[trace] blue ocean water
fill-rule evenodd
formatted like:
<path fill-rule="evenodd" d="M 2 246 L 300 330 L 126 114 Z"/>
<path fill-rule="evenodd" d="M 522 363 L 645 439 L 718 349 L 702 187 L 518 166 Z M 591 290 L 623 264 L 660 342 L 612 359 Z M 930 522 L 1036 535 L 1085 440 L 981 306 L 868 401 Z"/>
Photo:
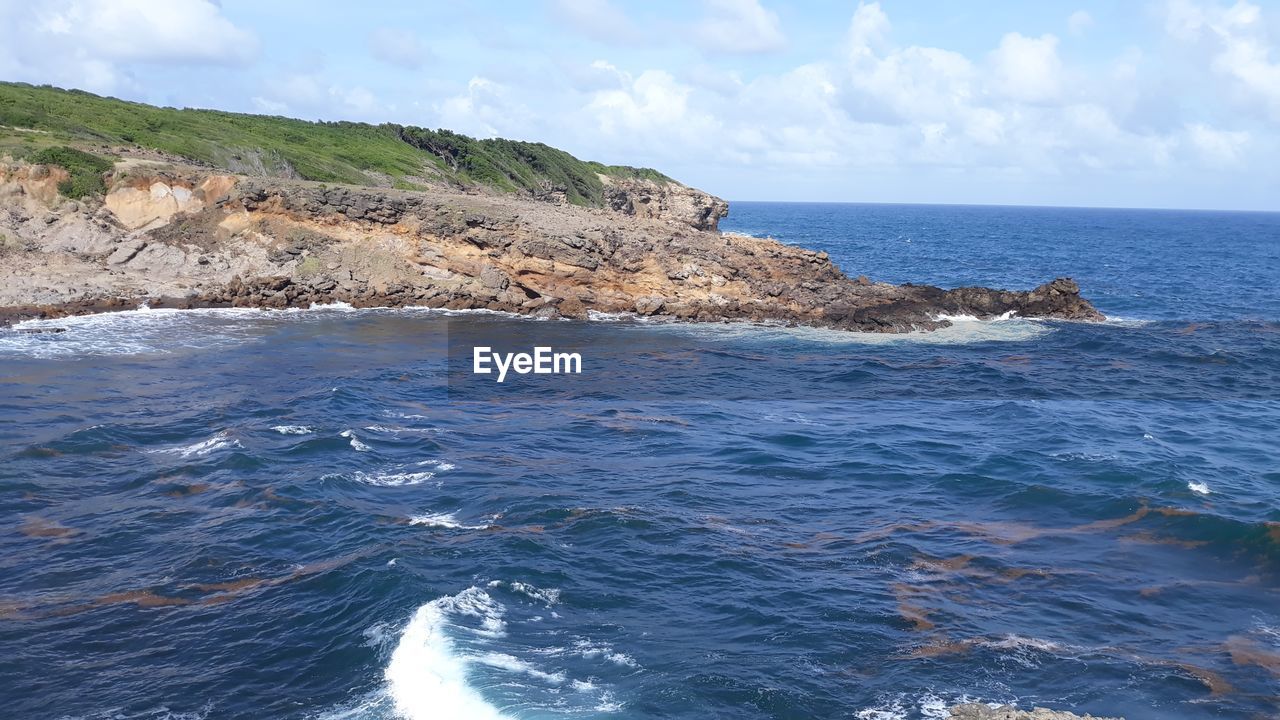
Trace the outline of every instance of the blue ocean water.
<path fill-rule="evenodd" d="M 891 337 L 734 325 L 672 325 L 605 317 L 593 322 L 539 322 L 486 314 L 413 310 L 143 311 L 48 322 L 67 332 L 37 335 L 0 332 L 0 502 L 7 523 L 0 540 L 0 692 L 7 716 L 39 718 L 941 718 L 955 701 L 1012 702 L 1140 718 L 1262 718 L 1280 709 L 1280 215 L 1108 210 L 736 203 L 725 227 L 828 251 L 844 270 L 879 280 L 1024 287 L 1069 274 L 1113 321 L 1098 325 L 1017 320 L 959 323 L 939 333 Z M 583 375 L 484 386 L 456 371 L 479 342 L 544 343 L 582 349 Z"/>

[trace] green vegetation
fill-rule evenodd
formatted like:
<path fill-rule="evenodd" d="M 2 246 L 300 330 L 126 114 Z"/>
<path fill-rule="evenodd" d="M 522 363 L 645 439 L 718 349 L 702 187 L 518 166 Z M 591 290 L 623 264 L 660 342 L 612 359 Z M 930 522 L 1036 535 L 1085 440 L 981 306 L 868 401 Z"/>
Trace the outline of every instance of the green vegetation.
<path fill-rule="evenodd" d="M 300 277 L 308 277 L 319 274 L 325 269 L 325 264 L 318 258 L 314 256 L 308 256 L 301 261 L 295 270 L 295 274 Z"/>
<path fill-rule="evenodd" d="M 411 189 L 435 178 L 465 186 L 481 185 L 508 192 L 538 194 L 560 190 L 575 204 L 603 205 L 602 175 L 667 182 L 671 179 L 653 170 L 586 162 L 544 144 L 497 139 L 476 139 L 448 131 L 390 124 L 376 125 L 347 122 L 311 122 L 280 117 L 229 113 L 219 111 L 164 108 L 106 98 L 81 91 L 0 82 L 0 150 L 34 142 L 133 144 L 235 172 L 284 176 L 296 174 L 304 179 L 360 185 L 376 184 Z M 93 189 L 77 184 L 76 192 Z"/>
<path fill-rule="evenodd" d="M 103 178 L 104 173 L 112 169 L 113 161 L 69 147 L 62 146 L 46 148 L 31 155 L 30 161 L 37 164 L 59 166 L 68 171 L 70 178 L 58 184 L 58 190 L 64 196 L 75 199 L 104 193 L 106 189 Z"/>
<path fill-rule="evenodd" d="M 432 155 L 445 163 L 446 170 L 465 183 L 485 185 L 512 192 L 519 191 L 535 194 L 553 189 L 563 189 L 571 203 L 597 206 L 602 203 L 603 184 L 598 175 L 603 174 L 619 177 L 637 177 L 670 183 L 669 178 L 654 170 L 604 165 L 593 162 L 583 162 L 565 152 L 541 143 L 531 143 L 499 139 L 479 140 L 443 129 L 434 131 L 416 127 L 385 125 L 407 144 Z"/>

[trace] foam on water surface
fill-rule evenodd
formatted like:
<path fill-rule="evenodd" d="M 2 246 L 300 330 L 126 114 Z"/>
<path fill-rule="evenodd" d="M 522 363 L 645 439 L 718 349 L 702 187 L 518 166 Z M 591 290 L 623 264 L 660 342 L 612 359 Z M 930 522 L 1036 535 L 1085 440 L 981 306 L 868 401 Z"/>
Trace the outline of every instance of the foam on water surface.
<path fill-rule="evenodd" d="M 413 516 L 409 521 L 411 525 L 418 525 L 435 528 L 476 530 L 485 529 L 488 525 L 470 525 L 460 522 L 454 513 L 438 513 Z"/>
<path fill-rule="evenodd" d="M 456 595 L 439 598 L 419 607 L 403 630 L 384 673 L 388 689 L 398 713 L 409 720 L 437 720 L 441 718 L 468 718 L 472 720 L 497 720 L 507 717 L 487 701 L 468 682 L 468 661 L 459 654 L 447 632 L 453 617 L 461 615 L 479 618 L 490 627 L 501 627 L 504 608 L 482 590 L 472 587 Z"/>
<path fill-rule="evenodd" d="M 186 445 L 177 445 L 168 447 L 145 450 L 149 454 L 174 455 L 182 458 L 203 457 L 222 450 L 231 449 L 243 449 L 243 446 L 238 439 L 232 438 L 227 431 L 222 431 L 207 439 Z"/>

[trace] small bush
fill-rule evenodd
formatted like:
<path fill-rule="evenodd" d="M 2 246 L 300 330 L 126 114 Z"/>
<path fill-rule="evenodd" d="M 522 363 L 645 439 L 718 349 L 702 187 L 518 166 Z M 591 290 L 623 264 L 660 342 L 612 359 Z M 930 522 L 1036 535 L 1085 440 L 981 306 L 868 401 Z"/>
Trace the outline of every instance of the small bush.
<path fill-rule="evenodd" d="M 318 258 L 314 256 L 308 256 L 299 263 L 295 270 L 295 275 L 300 278 L 305 278 L 318 275 L 325 269 L 325 264 Z"/>
<path fill-rule="evenodd" d="M 105 193 L 106 188 L 102 175 L 113 167 L 113 163 L 106 159 L 72 148 L 63 146 L 47 148 L 34 154 L 31 159 L 32 163 L 58 166 L 64 169 L 70 174 L 70 178 L 60 183 L 57 188 L 62 195 L 74 199 Z"/>

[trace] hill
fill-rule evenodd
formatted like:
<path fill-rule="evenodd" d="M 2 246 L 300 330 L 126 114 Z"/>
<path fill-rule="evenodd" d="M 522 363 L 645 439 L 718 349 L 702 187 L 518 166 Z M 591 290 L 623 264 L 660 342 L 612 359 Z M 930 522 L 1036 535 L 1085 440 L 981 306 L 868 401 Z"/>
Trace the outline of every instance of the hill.
<path fill-rule="evenodd" d="M 158 107 L 72 90 L 0 81 L 0 153 L 28 159 L 43 150 L 66 144 L 79 149 L 105 145 L 156 151 L 199 164 L 236 173 L 411 190 L 441 184 L 564 200 L 575 205 L 602 207 L 610 203 L 604 178 L 648 180 L 663 185 L 675 182 L 655 170 L 587 162 L 545 144 L 499 139 L 477 139 L 447 130 L 398 125 L 349 122 L 312 122 L 288 118 L 207 110 Z"/>

